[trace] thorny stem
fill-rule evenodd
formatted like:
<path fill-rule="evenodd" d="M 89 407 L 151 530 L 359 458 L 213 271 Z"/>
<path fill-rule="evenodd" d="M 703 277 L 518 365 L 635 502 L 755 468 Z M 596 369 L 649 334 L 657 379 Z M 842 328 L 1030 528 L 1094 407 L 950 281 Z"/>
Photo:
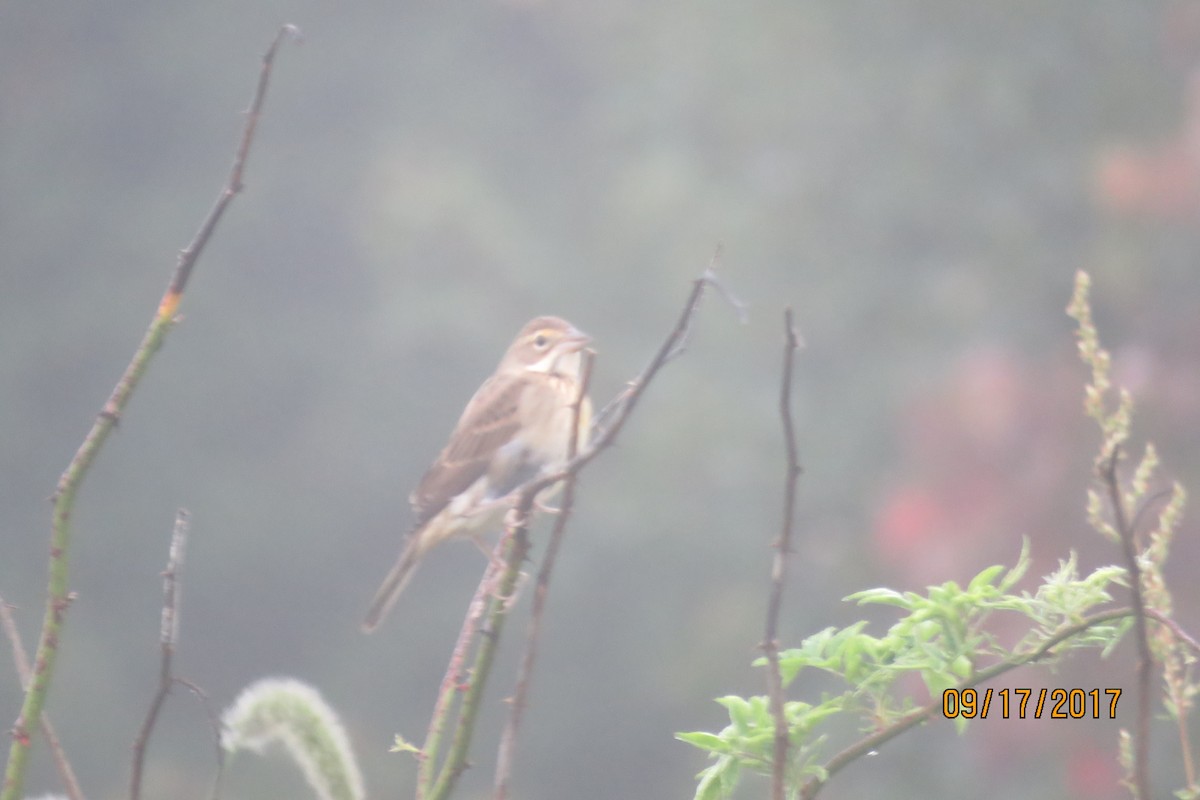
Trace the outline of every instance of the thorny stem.
<path fill-rule="evenodd" d="M 43 711 L 40 718 L 42 731 L 64 784 L 67 794 L 71 800 L 85 800 L 77 778 L 47 713 Z M 0 624 L 10 642 L 13 652 L 14 663 L 22 689 L 27 688 L 31 672 L 27 654 L 21 640 L 20 635 L 7 602 L 0 596 Z"/>
<path fill-rule="evenodd" d="M 159 350 L 174 321 L 181 297 L 194 266 L 230 201 L 241 190 L 244 167 L 264 101 L 274 57 L 281 40 L 298 32 L 293 25 L 285 25 L 280 29 L 263 57 L 260 75 L 228 181 L 191 243 L 181 252 L 175 272 L 139 347 L 58 483 L 54 498 L 45 614 L 34 661 L 32 678 L 26 690 L 22 708 L 12 728 L 12 739 L 0 800 L 15 800 L 21 795 L 32 739 L 30 720 L 40 719 L 55 667 L 64 617 L 70 601 L 68 593 L 68 554 L 71 537 L 70 524 L 78 489 L 106 440 L 115 427 L 154 354 Z"/>

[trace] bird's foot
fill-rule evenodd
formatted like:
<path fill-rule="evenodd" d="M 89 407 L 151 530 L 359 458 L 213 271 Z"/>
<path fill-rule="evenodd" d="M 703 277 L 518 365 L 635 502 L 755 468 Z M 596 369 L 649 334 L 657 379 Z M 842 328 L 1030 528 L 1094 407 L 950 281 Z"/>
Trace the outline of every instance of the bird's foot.
<path fill-rule="evenodd" d="M 491 589 L 493 594 L 501 604 L 502 612 L 506 614 L 510 611 L 512 606 L 518 598 L 529 577 L 528 573 L 520 571 L 517 576 L 512 589 L 511 593 L 505 596 L 500 593 L 502 587 L 498 584 Z M 497 578 L 501 577 L 497 574 Z"/>

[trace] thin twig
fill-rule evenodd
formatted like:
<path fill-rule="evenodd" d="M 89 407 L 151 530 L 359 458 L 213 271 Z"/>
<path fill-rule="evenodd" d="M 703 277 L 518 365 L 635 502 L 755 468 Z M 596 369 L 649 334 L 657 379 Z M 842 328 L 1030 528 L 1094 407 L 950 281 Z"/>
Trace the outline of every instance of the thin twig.
<path fill-rule="evenodd" d="M 432 786 L 420 776 L 432 774 L 433 766 L 423 762 L 418 781 L 418 792 L 422 800 L 444 800 L 467 765 L 467 755 L 484 685 L 488 676 L 520 569 L 529 551 L 528 526 L 535 498 L 546 488 L 575 475 L 614 441 L 648 385 L 665 363 L 683 351 L 692 320 L 712 276 L 711 267 L 693 282 L 693 287 L 675 326 L 642 373 L 627 385 L 613 402 L 610 420 L 602 426 L 593 426 L 593 441 L 557 472 L 531 480 L 512 493 L 517 497 L 506 524 L 507 532 L 497 549 L 505 554 L 505 568 L 500 577 L 500 587 L 489 604 L 467 691 L 462 701 L 451 747 Z M 446 716 L 449 705 L 440 696 L 434 713 Z M 442 721 L 433 720 L 429 730 L 437 730 L 440 740 Z M 423 749 L 423 760 L 430 755 Z"/>
<path fill-rule="evenodd" d="M 799 342 L 793 323 L 792 310 L 788 307 L 784 313 L 785 339 L 780 396 L 780 409 L 786 452 L 786 468 L 782 528 L 777 542 L 771 577 L 771 587 L 767 611 L 764 640 L 762 646 L 768 663 L 767 680 L 770 708 L 774 723 L 774 749 L 772 775 L 772 800 L 784 800 L 789 733 L 784 710 L 784 691 L 779 659 L 778 624 L 785 582 L 787 559 L 791 551 L 796 488 L 801 471 L 791 410 L 791 393 L 794 356 Z"/>
<path fill-rule="evenodd" d="M 1141 529 L 1141 523 L 1145 514 L 1149 512 L 1158 501 L 1165 499 L 1169 499 L 1173 493 L 1171 488 L 1167 487 L 1159 490 L 1144 499 L 1140 506 L 1138 507 L 1130 524 L 1131 530 L 1135 532 Z"/>
<path fill-rule="evenodd" d="M 730 306 L 741 324 L 747 324 L 749 320 L 749 305 L 734 294 L 717 274 L 716 269 L 724 252 L 724 247 L 723 243 L 718 243 L 710 260 L 710 264 L 705 276 L 709 284 Z"/>
<path fill-rule="evenodd" d="M 71 536 L 70 522 L 78 489 L 107 438 L 115 427 L 154 354 L 158 351 L 174 321 L 181 297 L 195 263 L 232 198 L 241 190 L 243 170 L 261 111 L 276 50 L 283 39 L 296 34 L 295 26 L 285 25 L 278 32 L 264 56 L 257 86 L 227 184 L 190 244 L 181 252 L 176 269 L 154 317 L 132 359 L 58 483 L 54 497 L 46 607 L 31 680 L 20 712 L 12 728 L 12 740 L 0 800 L 14 800 L 21 795 L 31 743 L 30 720 L 40 717 L 53 674 L 61 637 L 63 619 L 68 606 L 68 554 Z"/>
<path fill-rule="evenodd" d="M 186 678 L 174 677 L 173 682 L 186 687 L 199 701 L 206 715 L 213 737 L 216 759 L 216 774 L 213 787 L 212 800 L 219 800 L 224 771 L 224 750 L 221 744 L 221 727 L 220 722 L 206 692 L 199 686 Z"/>
<path fill-rule="evenodd" d="M 149 709 L 133 745 L 132 752 L 130 795 L 131 800 L 140 800 L 145 752 L 159 714 L 173 683 L 171 668 L 179 630 L 178 615 L 181 591 L 181 574 L 185 558 L 189 522 L 187 509 L 180 508 L 177 512 L 170 543 L 168 560 L 163 575 L 163 601 L 160 630 L 160 660 L 159 683 Z"/>
<path fill-rule="evenodd" d="M 67 793 L 70 800 L 84 800 L 84 795 L 47 712 L 43 711 L 40 717 L 41 727 Z M 6 601 L 0 596 L 0 624 L 12 647 L 15 666 L 22 689 L 27 688 L 30 680 L 30 668 L 28 657 L 10 608 Z"/>
<path fill-rule="evenodd" d="M 1185 644 L 1196 654 L 1200 656 L 1200 642 L 1185 630 L 1178 622 L 1171 618 L 1152 608 L 1145 608 L 1145 615 L 1164 625 L 1170 630 L 1177 640 Z"/>
<path fill-rule="evenodd" d="M 1150 726 L 1151 682 L 1153 656 L 1150 646 L 1140 567 L 1134 530 L 1129 523 L 1121 493 L 1117 469 L 1120 458 L 1120 447 L 1115 445 L 1101 467 L 1101 477 L 1108 491 L 1116 529 L 1120 538 L 1125 566 L 1128 573 L 1134 618 L 1134 631 L 1139 657 L 1137 669 L 1137 707 L 1133 770 L 1134 788 L 1140 800 L 1151 800 L 1148 766 Z"/>
<path fill-rule="evenodd" d="M 609 405 L 617 404 L 607 425 L 593 429 L 594 436 L 589 446 L 576 456 L 559 472 L 537 479 L 523 487 L 522 492 L 534 496 L 543 489 L 579 471 L 615 441 L 617 436 L 650 382 L 666 363 L 683 352 L 689 337 L 691 322 L 703 297 L 705 288 L 711 284 L 712 274 L 711 268 L 693 282 L 693 287 L 677 323 L 645 369 L 623 389 Z"/>
<path fill-rule="evenodd" d="M 800 795 L 803 800 L 813 800 L 825 784 L 838 772 L 856 760 L 874 752 L 884 744 L 912 727 L 934 718 L 943 710 L 942 697 L 936 697 L 933 702 L 909 713 L 889 725 L 849 746 L 834 756 L 822 766 L 822 777 L 812 777 L 802 786 Z M 977 672 L 972 678 L 952 688 L 961 689 L 970 688 L 987 682 L 1021 666 L 1037 661 L 1046 656 L 1057 646 L 1095 626 L 1133 615 L 1137 612 L 1130 608 L 1122 608 L 1098 613 L 1061 629 L 1029 653 L 997 663 Z"/>
<path fill-rule="evenodd" d="M 246 161 L 255 136 L 267 90 L 274 59 L 280 44 L 286 39 L 301 41 L 300 29 L 294 25 L 283 24 L 262 58 L 262 64 L 255 93 L 246 114 L 246 121 L 226 185 L 192 241 L 180 254 L 177 268 L 167 293 L 167 297 L 174 296 L 177 305 L 179 295 L 183 293 L 195 263 L 227 207 L 234 197 L 244 189 L 243 178 Z"/>
<path fill-rule="evenodd" d="M 493 793 L 494 800 L 506 800 L 517 738 L 527 702 L 528 689 L 534 666 L 551 576 L 573 507 L 577 473 L 573 473 L 564 481 L 563 500 L 537 578 L 526 642 L 526 646 L 518 672 L 509 718 L 501 737 L 498 751 Z M 579 390 L 572 408 L 572 424 L 567 456 L 569 462 L 576 454 L 580 429 L 582 407 L 588 393 L 594 362 L 594 351 L 589 350 L 585 353 Z"/>
<path fill-rule="evenodd" d="M 691 320 L 698 308 L 705 288 L 712 287 L 731 306 L 740 322 L 745 322 L 747 305 L 733 294 L 720 279 L 715 270 L 724 248 L 718 244 L 703 274 L 693 281 L 693 291 L 675 328 L 642 373 L 631 381 L 595 414 L 592 423 L 591 447 L 587 448 L 583 454 L 589 460 L 598 453 L 602 439 L 605 447 L 615 439 L 616 430 L 608 437 L 608 430 L 614 426 L 618 415 L 627 416 L 626 405 L 636 402 L 649 379 L 667 363 L 685 352 L 690 335 Z M 564 474 L 572 465 L 568 464 Z"/>

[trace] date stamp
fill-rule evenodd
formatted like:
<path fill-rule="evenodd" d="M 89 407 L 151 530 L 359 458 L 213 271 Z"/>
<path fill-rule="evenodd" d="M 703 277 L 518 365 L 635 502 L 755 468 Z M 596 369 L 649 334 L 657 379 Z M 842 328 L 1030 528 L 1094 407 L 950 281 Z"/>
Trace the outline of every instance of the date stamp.
<path fill-rule="evenodd" d="M 993 712 L 998 712 L 1001 719 L 1040 719 L 1045 716 L 1051 719 L 1116 718 L 1118 700 L 1122 693 L 1122 688 L 1092 689 L 1073 688 L 1033 689 L 1027 688 L 999 689 L 951 688 L 943 692 L 942 713 L 945 718 L 985 719 Z"/>

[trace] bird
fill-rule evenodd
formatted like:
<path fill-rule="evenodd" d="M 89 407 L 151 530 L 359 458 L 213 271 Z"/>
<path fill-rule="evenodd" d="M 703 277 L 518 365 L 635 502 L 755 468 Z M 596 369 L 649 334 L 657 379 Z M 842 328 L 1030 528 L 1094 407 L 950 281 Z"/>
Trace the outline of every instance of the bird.
<path fill-rule="evenodd" d="M 468 402 L 441 453 L 426 472 L 409 497 L 415 520 L 398 558 L 375 595 L 361 626 L 364 633 L 373 633 L 388 614 L 422 558 L 434 546 L 455 536 L 476 538 L 501 524 L 512 503 L 511 494 L 526 482 L 556 472 L 566 465 L 572 434 L 577 452 L 585 445 L 591 419 L 591 403 L 587 397 L 579 398 L 583 351 L 592 339 L 561 317 L 539 316 L 525 324 L 507 349 L 492 375 L 485 380 Z M 579 404 L 578 427 L 572 432 L 577 400 Z M 538 497 L 539 502 L 555 488 L 551 486 Z"/>

